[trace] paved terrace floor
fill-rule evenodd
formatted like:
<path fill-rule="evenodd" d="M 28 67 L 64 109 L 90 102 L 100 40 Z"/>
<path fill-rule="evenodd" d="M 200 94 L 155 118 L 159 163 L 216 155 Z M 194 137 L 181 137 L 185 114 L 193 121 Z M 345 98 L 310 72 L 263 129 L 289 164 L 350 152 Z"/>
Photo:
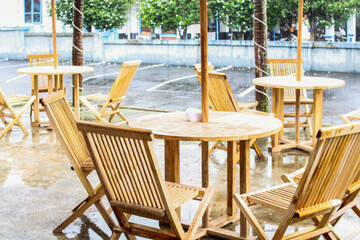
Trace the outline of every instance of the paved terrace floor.
<path fill-rule="evenodd" d="M 86 197 L 86 193 L 76 175 L 70 168 L 69 162 L 54 133 L 43 127 L 30 128 L 28 111 L 20 118 L 31 132 L 25 137 L 17 127 L 0 142 L 0 239 L 108 239 L 111 232 L 94 207 L 89 210 L 61 233 L 53 235 L 52 230 L 70 214 L 71 209 Z M 142 64 L 136 74 L 123 105 L 129 107 L 122 110 L 129 119 L 155 113 L 154 109 L 177 110 L 185 110 L 190 107 L 200 108 L 200 86 L 192 67 L 186 67 Z M 265 162 L 258 159 L 251 149 L 251 189 L 255 190 L 281 183 L 280 176 L 286 172 L 291 172 L 304 166 L 308 159 L 308 154 L 301 151 L 294 151 L 270 154 L 266 151 L 270 143 L 268 138 L 258 140 L 266 158 Z M 353 110 L 360 107 L 360 74 L 321 72 L 309 72 L 305 75 L 339 78 L 346 81 L 346 87 L 324 90 L 324 125 L 340 124 L 339 114 Z M 210 184 L 217 190 L 212 199 L 210 217 L 215 218 L 225 212 L 226 174 L 226 152 L 217 149 L 210 158 Z M 0 84 L 6 94 L 16 93 L 30 95 L 30 76 L 16 74 L 16 68 L 28 66 L 28 62 L 1 60 L 0 65 L 1 78 Z M 181 142 L 181 181 L 185 184 L 201 185 L 200 148 L 197 142 Z M 100 91 L 105 92 L 109 91 L 120 68 L 120 64 L 96 63 L 87 63 L 95 68 L 95 71 L 84 76 L 84 93 L 88 94 Z M 254 101 L 254 90 L 249 90 L 247 95 L 243 93 L 252 86 L 253 69 L 229 68 L 220 71 L 227 74 L 231 88 L 239 101 Z M 344 239 L 360 239 L 360 220 L 350 211 L 341 220 L 335 228 Z M 277 212 L 256 208 L 256 214 L 269 237 L 273 235 L 282 216 Z M 163 170 L 164 146 L 163 141 L 155 140 L 154 145 L 158 160 Z M 183 219 L 189 219 L 194 213 L 197 203 L 191 203 L 182 208 Z M 66 76 L 67 98 L 71 99 L 71 79 Z M 95 119 L 85 110 L 81 110 L 82 119 L 91 121 Z M 288 228 L 289 234 L 296 228 L 305 228 L 307 223 Z M 238 223 L 227 227 L 239 231 Z M 94 184 L 98 181 L 95 172 L 91 177 Z M 288 129 L 285 134 L 291 137 L 295 133 Z M 154 221 L 146 221 L 151 225 L 156 225 Z M 145 219 L 135 219 L 144 223 Z M 310 137 L 304 134 L 303 138 Z"/>

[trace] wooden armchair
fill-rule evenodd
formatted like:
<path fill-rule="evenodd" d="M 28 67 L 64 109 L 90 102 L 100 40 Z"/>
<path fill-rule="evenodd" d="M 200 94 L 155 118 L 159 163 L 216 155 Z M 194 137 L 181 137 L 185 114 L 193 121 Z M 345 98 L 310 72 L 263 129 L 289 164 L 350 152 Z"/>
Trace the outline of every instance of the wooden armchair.
<path fill-rule="evenodd" d="M 243 102 L 236 102 L 236 100 L 234 100 L 237 104 L 239 109 L 251 109 L 257 106 L 258 104 L 258 102 L 257 101 L 251 102 L 253 103 Z M 201 83 L 201 65 L 200 63 L 198 64 L 193 65 L 193 67 L 196 72 L 198 78 Z M 209 61 L 208 64 L 208 71 L 211 72 L 215 72 L 215 71 L 211 63 Z M 212 107 L 213 107 L 211 103 L 210 101 L 211 108 Z"/>
<path fill-rule="evenodd" d="M 107 95 L 100 93 L 80 97 L 80 101 L 95 115 L 97 122 L 110 123 L 117 114 L 118 116 L 124 121 L 118 124 L 123 124 L 128 122 L 128 119 L 120 112 L 119 108 L 121 104 L 125 97 L 127 91 L 139 65 L 140 65 L 141 61 L 137 60 L 135 61 L 123 62 L 119 73 L 109 94 Z M 90 101 L 105 102 L 99 112 L 91 105 Z M 108 107 L 111 110 L 106 111 Z M 109 116 L 108 120 L 104 118 Z"/>
<path fill-rule="evenodd" d="M 100 184 L 93 188 L 87 177 L 94 169 L 94 166 L 91 160 L 90 154 L 87 149 L 86 144 L 81 133 L 77 130 L 75 118 L 62 90 L 45 97 L 40 100 L 47 114 L 51 124 L 61 144 L 64 149 L 72 167 L 88 194 L 87 198 L 82 201 L 78 206 L 73 209 L 73 213 L 63 222 L 59 226 L 54 229 L 55 233 L 60 232 L 64 229 L 85 211 L 94 204 L 110 228 L 111 229 L 116 225 L 107 212 L 101 200 L 104 195 L 104 190 Z"/>
<path fill-rule="evenodd" d="M 360 109 L 359 109 L 352 111 L 352 112 L 340 115 L 340 119 L 344 121 L 344 123 L 349 123 L 354 120 L 360 120 Z"/>
<path fill-rule="evenodd" d="M 30 64 L 30 67 L 52 66 L 54 66 L 54 54 L 32 54 L 34 55 L 29 55 L 27 56 L 29 60 Z M 37 94 L 40 93 L 48 93 L 53 92 L 54 89 L 50 91 L 48 81 L 49 81 L 48 76 L 43 75 L 39 75 L 38 78 L 38 88 L 39 90 Z M 33 96 L 37 95 L 34 91 L 34 82 L 33 75 L 31 75 L 31 85 L 32 83 L 31 94 Z M 32 123 L 32 119 L 33 105 L 32 105 L 30 113 L 30 118 Z M 55 88 L 63 89 L 65 87 L 63 86 L 55 86 Z M 39 111 L 44 112 L 44 109 L 39 109 Z M 59 78 L 63 76 L 55 76 Z M 59 54 L 57 54 L 57 57 L 59 57 Z"/>
<path fill-rule="evenodd" d="M 297 59 L 268 59 L 269 68 L 270 72 L 270 76 L 283 76 L 296 75 L 297 63 Z M 312 133 L 312 124 L 311 119 L 312 115 L 312 111 L 308 106 L 313 104 L 313 99 L 308 98 L 307 95 L 306 89 L 300 90 L 300 105 L 304 105 L 305 111 L 300 113 L 300 117 L 306 117 L 306 121 L 299 124 L 304 128 L 308 127 L 309 133 L 311 137 Z M 295 89 L 287 88 L 284 91 L 284 105 L 296 105 L 296 98 Z M 284 117 L 290 117 L 295 118 L 295 112 L 288 112 L 284 113 Z M 295 127 L 295 122 L 285 122 L 283 127 Z"/>
<path fill-rule="evenodd" d="M 5 96 L 0 86 L 0 118 L 3 123 L 5 126 L 5 128 L 0 128 L 4 130 L 0 132 L 0 139 L 1 139 L 5 136 L 7 132 L 11 130 L 14 125 L 15 125 L 21 128 L 24 133 L 24 134 L 28 134 L 28 132 L 21 122 L 20 119 L 21 116 L 28 107 L 34 102 L 35 98 L 35 96 L 30 97 L 26 96 L 18 95 L 14 94 L 10 96 L 5 97 Z M 17 114 L 11 106 L 15 104 L 25 104 L 25 105 Z M 10 123 L 5 119 L 12 119 Z"/>
<path fill-rule="evenodd" d="M 152 142 L 154 138 L 150 130 L 146 130 L 98 123 L 93 123 L 78 121 L 77 124 L 78 128 L 83 134 L 92 157 L 95 167 L 112 208 L 120 224 L 114 228 L 111 239 L 118 239 L 123 231 L 128 239 L 136 239 L 134 235 L 155 239 L 198 239 L 197 230 L 202 216 L 210 201 L 214 190 L 211 188 L 201 188 L 178 184 L 164 181 L 153 149 Z M 202 200 L 186 234 L 182 228 L 181 221 L 174 210 L 191 199 Z M 132 214 L 161 221 L 170 223 L 172 229 L 168 230 L 155 228 L 135 223 L 129 222 L 127 214 Z"/>
<path fill-rule="evenodd" d="M 317 136 L 317 142 L 308 164 L 298 185 L 291 183 L 287 183 L 252 193 L 240 195 L 236 194 L 234 198 L 243 214 L 249 222 L 260 239 L 268 239 L 256 218 L 250 210 L 249 206 L 258 204 L 284 213 L 283 219 L 275 233 L 273 239 L 311 239 L 323 235 L 328 238 L 335 239 L 339 239 L 335 232 L 331 223 L 336 215 L 336 210 L 342 203 L 344 198 L 360 185 L 360 124 L 353 124 L 351 125 L 344 125 L 320 130 Z M 306 220 L 313 219 L 315 225 L 306 229 L 284 236 L 286 230 L 290 224 Z"/>

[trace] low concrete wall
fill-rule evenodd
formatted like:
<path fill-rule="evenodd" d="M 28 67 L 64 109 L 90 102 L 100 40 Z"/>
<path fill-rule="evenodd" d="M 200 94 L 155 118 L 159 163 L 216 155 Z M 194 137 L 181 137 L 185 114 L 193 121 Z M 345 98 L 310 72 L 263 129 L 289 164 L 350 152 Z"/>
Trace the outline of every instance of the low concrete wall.
<path fill-rule="evenodd" d="M 120 62 L 128 60 L 140 59 L 144 63 L 154 64 L 159 63 L 163 63 L 173 65 L 191 65 L 200 62 L 200 44 L 199 40 L 176 41 L 172 40 L 102 40 L 102 33 L 84 33 L 84 57 L 86 61 L 97 61 Z M 356 43 L 349 43 L 337 42 L 333 43 L 321 42 L 304 42 L 302 54 L 304 61 L 304 69 L 307 71 L 360 72 L 360 42 Z M 25 33 L 20 29 L 0 29 L 0 58 L 5 58 L 23 60 L 28 54 L 52 52 L 52 37 L 50 33 Z M 238 41 L 223 40 L 219 41 L 209 41 L 209 59 L 215 66 L 254 67 L 254 53 L 252 41 Z M 296 58 L 296 50 L 297 46 L 296 42 L 276 42 L 270 41 L 268 44 L 268 58 Z M 60 33 L 57 36 L 57 48 L 60 56 L 60 60 L 71 60 L 72 42 L 72 34 Z"/>

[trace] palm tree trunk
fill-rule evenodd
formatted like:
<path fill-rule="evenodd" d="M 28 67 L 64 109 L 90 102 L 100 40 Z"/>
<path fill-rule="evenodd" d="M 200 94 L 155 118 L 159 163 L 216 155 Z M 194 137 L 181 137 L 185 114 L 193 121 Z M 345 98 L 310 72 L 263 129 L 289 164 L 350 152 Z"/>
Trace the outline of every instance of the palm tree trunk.
<path fill-rule="evenodd" d="M 267 27 L 266 0 L 254 0 L 254 19 L 253 23 L 254 27 L 254 49 L 255 71 L 255 77 L 263 77 L 268 76 L 267 73 Z M 268 89 L 265 87 L 255 86 L 256 90 L 255 94 L 255 98 L 259 103 L 256 110 L 267 112 L 269 112 L 269 101 L 266 95 L 268 95 Z"/>
<path fill-rule="evenodd" d="M 83 0 L 74 0 L 74 3 L 75 7 L 73 11 L 74 24 L 73 31 L 73 42 L 72 55 L 72 59 L 73 65 L 78 66 L 83 66 L 84 59 L 83 54 L 83 39 L 82 35 L 83 23 L 83 15 L 81 14 L 83 11 Z M 83 79 L 82 75 L 80 75 L 79 78 L 80 95 L 82 95 Z M 74 97 L 74 92 L 73 95 Z"/>

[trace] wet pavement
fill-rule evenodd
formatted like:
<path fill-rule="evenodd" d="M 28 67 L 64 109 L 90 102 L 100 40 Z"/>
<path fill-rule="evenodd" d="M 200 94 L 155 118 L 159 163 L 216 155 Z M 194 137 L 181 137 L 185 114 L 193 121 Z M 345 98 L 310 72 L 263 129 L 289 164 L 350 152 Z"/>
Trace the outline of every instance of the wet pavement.
<path fill-rule="evenodd" d="M 0 141 L 0 239 L 108 239 L 111 232 L 95 208 L 91 208 L 60 234 L 53 234 L 52 230 L 68 216 L 73 208 L 86 197 L 86 192 L 74 172 L 70 170 L 70 164 L 53 131 L 47 131 L 46 127 L 29 127 L 29 113 L 25 112 L 21 119 L 27 129 L 31 130 L 29 135 L 25 136 L 19 128 L 14 127 L 13 131 Z M 192 67 L 166 66 L 157 66 L 142 64 L 137 72 L 123 103 L 123 113 L 130 119 L 149 114 L 156 113 L 156 109 L 161 110 L 185 110 L 190 107 L 200 108 L 200 86 Z M 267 158 L 261 162 L 251 149 L 251 189 L 255 190 L 281 183 L 280 176 L 286 172 L 291 172 L 304 166 L 308 159 L 308 154 L 296 150 L 280 153 L 268 153 L 267 148 L 270 144 L 269 138 L 259 139 L 259 144 Z M 324 90 L 323 121 L 325 125 L 340 124 L 339 114 L 351 111 L 360 107 L 360 74 L 346 73 L 309 72 L 305 75 L 330 77 L 346 80 L 346 85 L 341 88 Z M 216 188 L 211 204 L 210 218 L 216 218 L 225 212 L 226 174 L 226 152 L 217 149 L 210 157 L 210 184 Z M 201 185 L 201 150 L 197 142 L 181 142 L 181 183 L 193 185 Z M 27 61 L 0 61 L 0 70 L 2 74 L 0 85 L 7 95 L 15 93 L 30 95 L 30 76 L 16 74 L 16 68 L 29 66 Z M 96 71 L 84 75 L 84 95 L 100 91 L 108 93 L 120 68 L 119 64 L 105 64 L 93 65 Z M 253 69 L 232 68 L 222 71 L 227 74 L 230 86 L 236 96 L 252 86 Z M 343 239 L 360 239 L 360 218 L 348 211 L 335 228 Z M 277 212 L 255 208 L 256 214 L 269 237 L 273 235 L 282 215 Z M 156 139 L 154 143 L 156 155 L 163 170 L 164 142 Z M 182 208 L 182 217 L 186 220 L 193 216 L 197 203 L 191 203 Z M 238 101 L 254 101 L 254 90 L 242 98 L 237 97 Z M 67 98 L 71 99 L 71 79 L 66 76 Z M 94 118 L 84 108 L 81 113 L 82 119 L 92 121 Z M 293 232 L 295 228 L 306 228 L 306 223 L 289 228 L 288 233 Z M 239 231 L 238 222 L 226 228 Z M 91 179 L 94 185 L 98 182 L 96 174 L 92 172 Z M 290 138 L 295 133 L 289 128 L 285 133 Z M 145 219 L 135 219 L 144 223 Z M 47 119 L 43 113 L 40 118 Z M 149 221 L 150 226 L 156 222 Z M 307 138 L 306 133 L 302 138 Z M 312 93 L 308 91 L 310 98 Z"/>

